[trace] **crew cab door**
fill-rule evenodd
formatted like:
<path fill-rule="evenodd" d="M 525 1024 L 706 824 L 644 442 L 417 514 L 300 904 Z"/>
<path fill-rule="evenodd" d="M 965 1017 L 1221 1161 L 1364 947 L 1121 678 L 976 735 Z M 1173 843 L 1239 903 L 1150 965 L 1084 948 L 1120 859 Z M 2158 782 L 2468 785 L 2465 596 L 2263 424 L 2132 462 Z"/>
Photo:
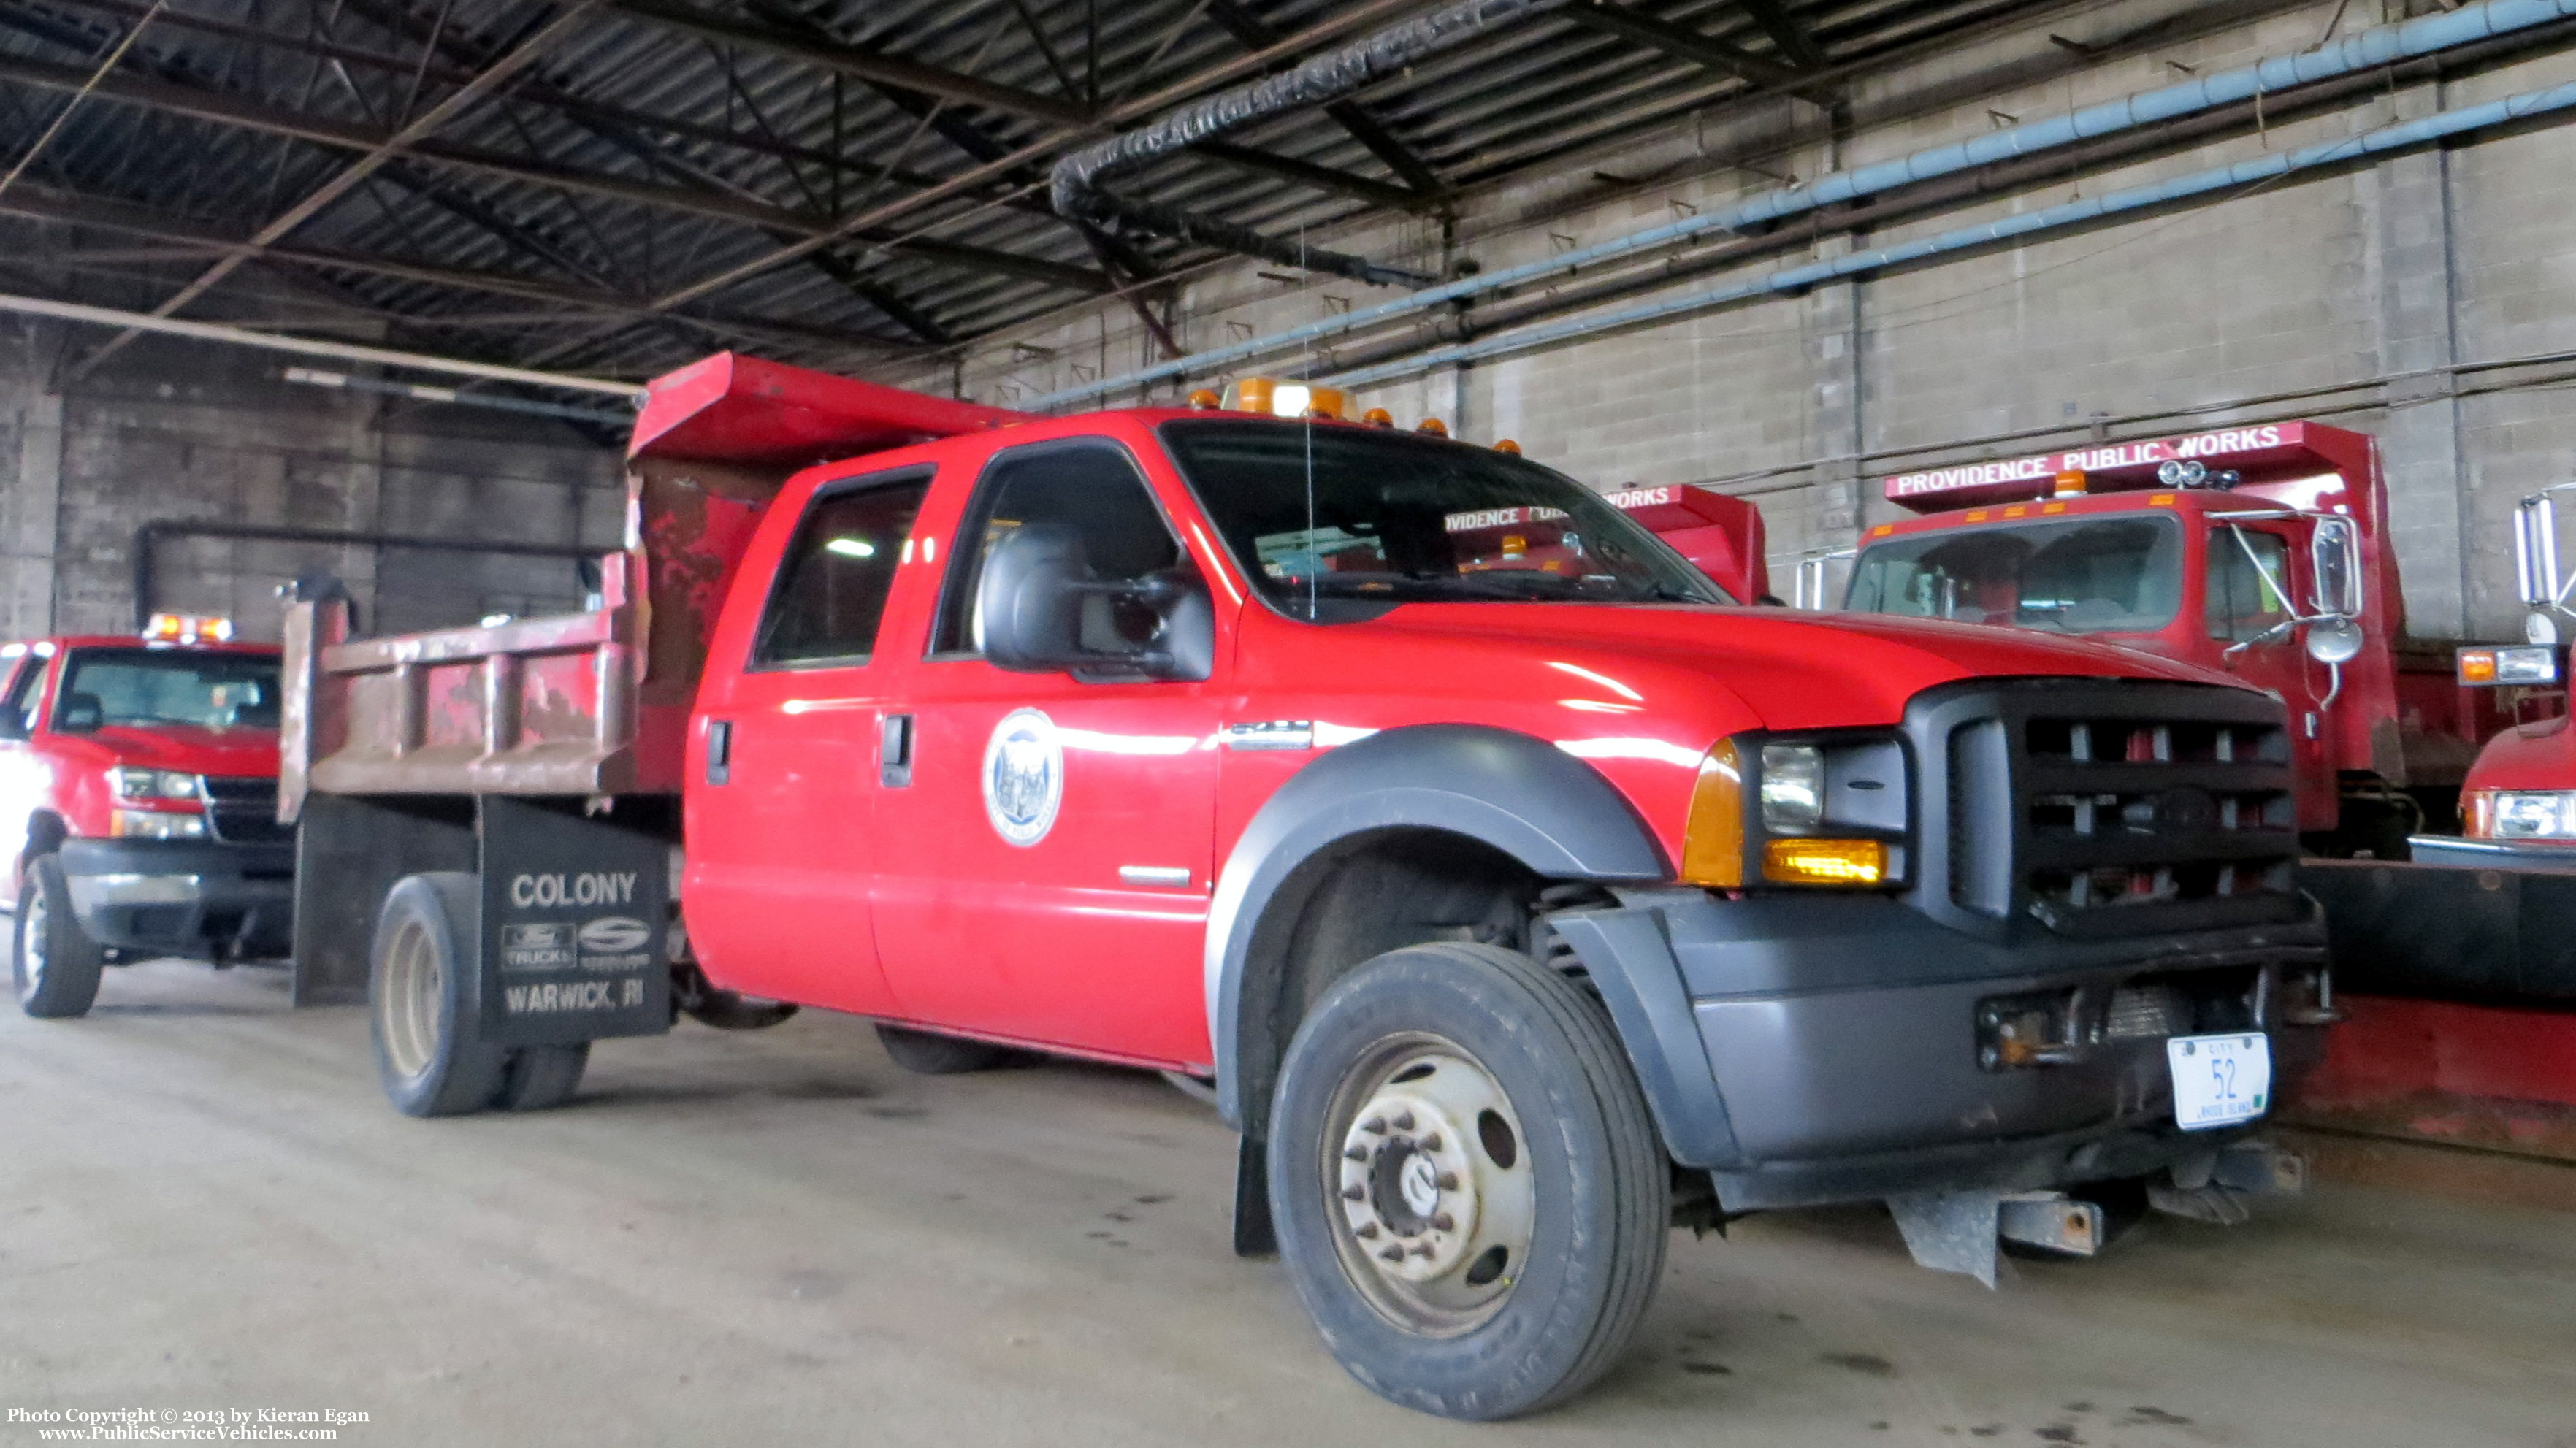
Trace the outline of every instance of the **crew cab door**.
<path fill-rule="evenodd" d="M 1175 478 L 1151 484 L 1137 452 L 1108 437 L 1076 437 L 1003 449 L 989 459 L 955 533 L 925 656 L 909 664 L 901 700 L 907 776 L 878 795 L 875 918 L 888 973 L 908 1019 L 1147 1063 L 1203 1066 L 1209 1059 L 1201 960 L 1211 881 L 1219 719 L 1226 665 L 1202 682 L 1004 671 L 982 653 L 974 605 L 989 542 L 1023 526 L 1046 525 L 1075 532 L 1093 580 L 1206 576 L 1168 519 L 1188 503 Z M 1094 608 L 1083 616 L 1084 645 L 1115 649 L 1135 642 L 1139 621 Z"/>
<path fill-rule="evenodd" d="M 717 986 L 747 994 L 868 1014 L 895 1013 L 870 926 L 867 884 L 881 857 L 871 817 L 879 790 L 876 737 L 894 675 L 881 655 L 883 619 L 934 470 L 914 466 L 825 482 L 810 494 L 774 569 L 743 669 L 711 680 L 697 711 L 688 785 L 686 921 L 703 967 Z"/>

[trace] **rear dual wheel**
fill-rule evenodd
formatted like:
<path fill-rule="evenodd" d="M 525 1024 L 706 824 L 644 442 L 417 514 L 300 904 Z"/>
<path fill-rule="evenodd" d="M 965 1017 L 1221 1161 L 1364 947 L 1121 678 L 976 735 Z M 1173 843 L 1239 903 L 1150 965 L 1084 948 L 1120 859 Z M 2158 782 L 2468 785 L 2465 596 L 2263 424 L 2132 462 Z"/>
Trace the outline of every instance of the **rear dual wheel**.
<path fill-rule="evenodd" d="M 1436 944 L 1397 950 L 1364 964 L 1325 992 L 1290 1046 L 1269 1127 L 1270 1202 L 1285 1265 L 1330 1351 L 1356 1379 L 1393 1402 L 1448 1417 L 1495 1420 L 1541 1409 L 1582 1390 L 1617 1358 L 1650 1300 L 1670 1229 L 1669 1163 L 1603 1008 L 1567 978 L 1525 955 L 1487 945 Z"/>
<path fill-rule="evenodd" d="M 462 1115 L 489 1109 L 524 1111 L 558 1107 L 575 1093 L 586 1066 L 590 1044 L 506 1047 L 480 1040 L 480 982 L 477 964 L 481 903 L 480 882 L 471 872 L 438 872 L 407 877 L 395 885 L 381 910 L 372 948 L 369 993 L 371 1029 L 380 1081 L 397 1110 L 415 1117 Z"/>

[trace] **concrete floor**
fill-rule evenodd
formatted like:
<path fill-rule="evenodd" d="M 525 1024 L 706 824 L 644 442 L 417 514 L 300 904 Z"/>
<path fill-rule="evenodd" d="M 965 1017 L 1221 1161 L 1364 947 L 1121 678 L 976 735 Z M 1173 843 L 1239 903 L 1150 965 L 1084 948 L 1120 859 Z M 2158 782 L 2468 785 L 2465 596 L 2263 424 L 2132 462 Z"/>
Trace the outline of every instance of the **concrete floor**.
<path fill-rule="evenodd" d="M 1182 1445 L 1520 1442 L 1727 1445 L 2184 1445 L 2576 1448 L 2576 1218 L 2329 1187 L 2232 1232 L 2157 1221 L 2096 1263 L 2026 1263 L 2000 1294 L 1911 1267 L 1883 1213 L 1838 1210 L 1739 1223 L 1730 1240 L 1677 1238 L 1668 1283 L 1627 1361 L 1587 1398 L 1538 1420 L 1480 1429 L 1394 1410 L 1349 1383 L 1316 1345 L 1275 1266 L 1226 1253 L 1232 1140 L 1207 1111 L 1151 1076 L 1067 1065 L 930 1081 L 897 1073 L 858 1022 L 812 1014 L 768 1034 L 725 1035 L 687 1024 L 669 1038 L 603 1045 L 581 1099 L 550 1115 L 421 1123 L 394 1116 L 375 1090 L 358 1010 L 288 1011 L 280 974 L 168 964 L 112 973 L 87 1021 L 37 1022 L 0 1010 L 0 1420 L 7 1408 L 348 1409 L 371 1415 L 340 1440 L 358 1444 L 667 1443 Z M 37 1438 L 1 1420 L 0 1446 Z"/>

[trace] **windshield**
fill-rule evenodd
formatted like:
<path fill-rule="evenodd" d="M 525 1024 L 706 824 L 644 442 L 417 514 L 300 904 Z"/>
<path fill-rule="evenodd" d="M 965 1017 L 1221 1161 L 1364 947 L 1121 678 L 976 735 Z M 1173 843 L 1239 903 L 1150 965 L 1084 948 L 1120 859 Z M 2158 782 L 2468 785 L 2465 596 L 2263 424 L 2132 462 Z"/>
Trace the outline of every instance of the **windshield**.
<path fill-rule="evenodd" d="M 1846 600 L 1847 610 L 2021 627 L 2076 634 L 2155 631 L 2175 617 L 2181 589 L 2182 534 L 2178 522 L 2168 513 L 2044 522 L 1964 532 L 1940 531 L 1891 539 L 1868 548 L 1856 562 Z"/>
<path fill-rule="evenodd" d="M 56 729 L 81 732 L 107 725 L 192 725 L 216 729 L 243 728 L 275 729 L 279 726 L 280 670 L 277 658 L 264 655 L 137 648 L 127 649 L 85 649 L 74 652 L 67 662 L 55 713 Z"/>
<path fill-rule="evenodd" d="M 1732 602 L 1721 589 L 1637 523 L 1570 478 L 1514 456 L 1432 438 L 1338 426 L 1298 426 L 1255 420 L 1210 419 L 1166 424 L 1162 436 L 1226 543 L 1271 603 L 1296 617 L 1331 618 L 1410 601 Z"/>

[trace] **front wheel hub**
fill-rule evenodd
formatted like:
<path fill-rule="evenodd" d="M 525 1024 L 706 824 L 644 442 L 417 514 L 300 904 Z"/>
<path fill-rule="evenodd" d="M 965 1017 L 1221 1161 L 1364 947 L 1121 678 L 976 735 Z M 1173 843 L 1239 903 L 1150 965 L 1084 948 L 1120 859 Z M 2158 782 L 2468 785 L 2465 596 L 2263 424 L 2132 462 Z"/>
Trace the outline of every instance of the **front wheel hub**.
<path fill-rule="evenodd" d="M 1534 1186 L 1517 1119 L 1499 1085 L 1481 1065 L 1447 1043 L 1415 1042 L 1380 1057 L 1375 1082 L 1358 1101 L 1339 1144 L 1335 1181 L 1346 1255 L 1366 1264 L 1364 1287 L 1383 1309 L 1423 1327 L 1466 1325 L 1499 1304 L 1517 1276 L 1531 1239 Z"/>

